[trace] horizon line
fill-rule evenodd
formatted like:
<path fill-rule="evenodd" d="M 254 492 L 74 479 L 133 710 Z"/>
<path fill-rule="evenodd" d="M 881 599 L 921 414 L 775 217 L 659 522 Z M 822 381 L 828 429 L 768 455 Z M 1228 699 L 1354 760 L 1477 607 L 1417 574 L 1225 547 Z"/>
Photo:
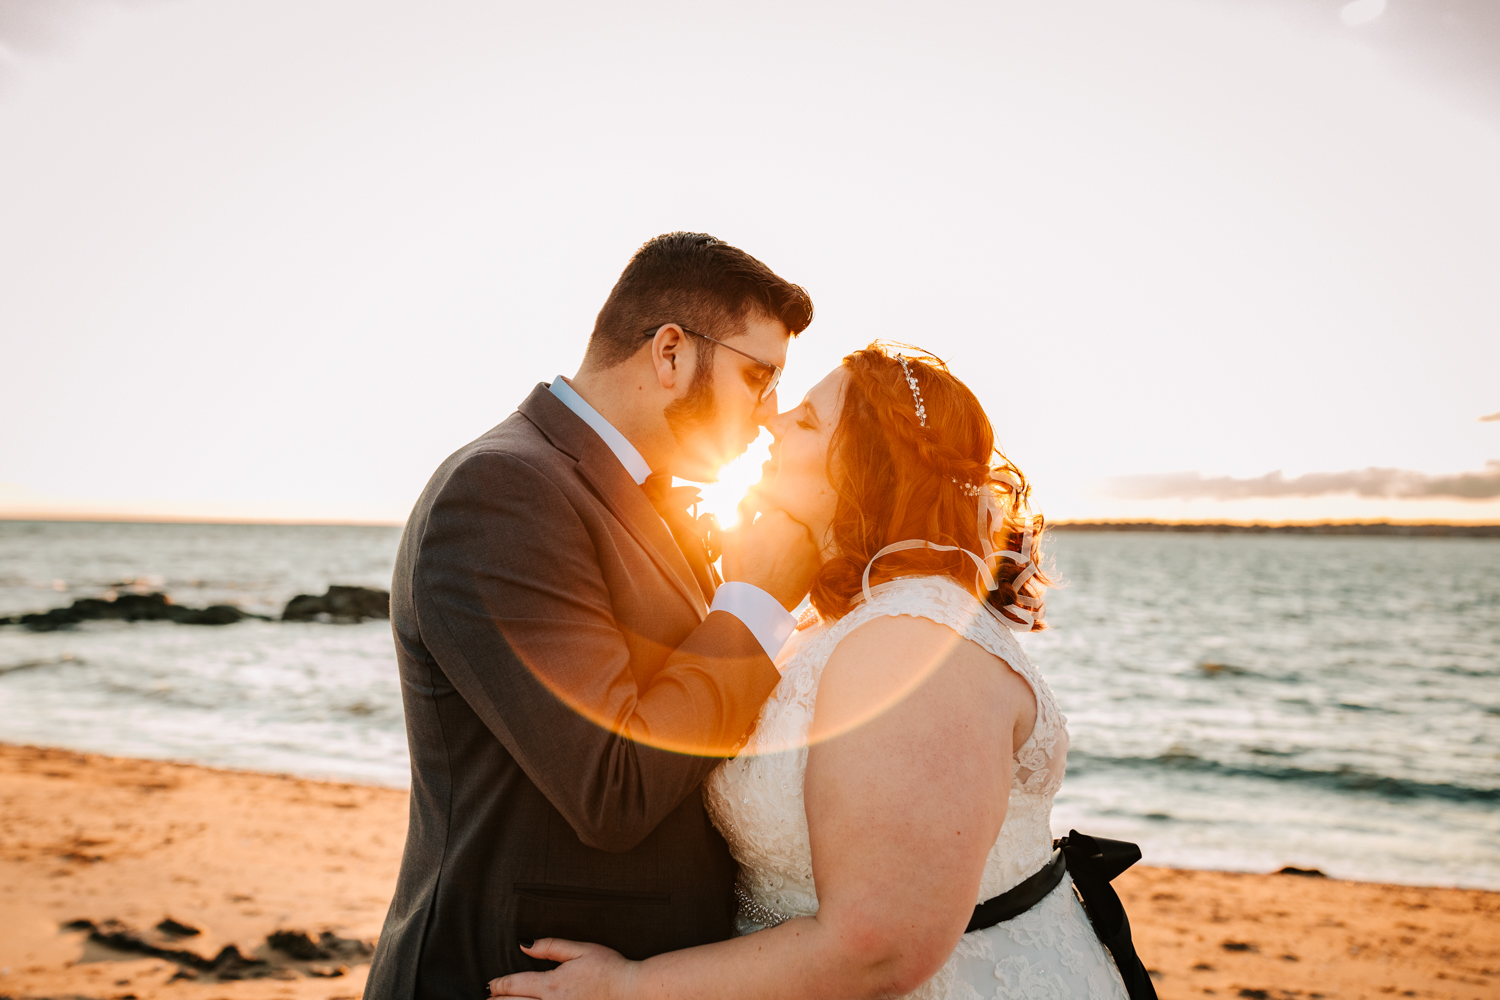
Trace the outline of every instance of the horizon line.
<path fill-rule="evenodd" d="M 23 511 L 18 513 L 0 512 L 0 522 L 51 522 L 117 524 L 151 523 L 157 524 L 389 527 L 403 527 L 406 522 L 380 519 L 235 517 L 114 514 Z M 1140 525 L 1251 528 L 1359 526 L 1500 528 L 1500 523 L 1483 521 L 1417 520 L 1350 518 L 1314 520 L 1179 520 L 1148 518 L 1091 518 L 1050 520 L 1045 523 L 1047 528 L 1078 527 L 1127 527 Z"/>
<path fill-rule="evenodd" d="M 401 520 L 334 518 L 294 518 L 129 514 L 78 513 L 66 512 L 23 512 L 0 512 L 0 522 L 58 522 L 112 524 L 148 523 L 177 524 L 232 525 L 333 526 L 362 526 L 403 527 L 406 522 Z"/>

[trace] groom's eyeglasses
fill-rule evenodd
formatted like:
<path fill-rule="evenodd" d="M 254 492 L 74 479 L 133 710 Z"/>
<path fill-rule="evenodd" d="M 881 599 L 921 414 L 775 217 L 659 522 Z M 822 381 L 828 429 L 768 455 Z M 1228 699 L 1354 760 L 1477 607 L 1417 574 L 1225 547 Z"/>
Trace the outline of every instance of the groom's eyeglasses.
<path fill-rule="evenodd" d="M 715 338 L 698 333 L 684 326 L 676 324 L 687 334 L 707 340 L 749 359 L 770 370 L 769 378 L 761 390 L 757 404 L 765 404 L 776 390 L 783 370 L 778 366 L 758 358 Z M 644 331 L 644 336 L 654 336 L 665 323 Z"/>

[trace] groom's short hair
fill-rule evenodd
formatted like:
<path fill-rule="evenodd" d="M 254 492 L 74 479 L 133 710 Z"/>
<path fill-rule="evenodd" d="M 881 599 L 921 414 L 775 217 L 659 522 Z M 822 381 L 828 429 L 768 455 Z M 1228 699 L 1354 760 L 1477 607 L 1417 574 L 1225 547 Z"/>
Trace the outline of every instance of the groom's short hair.
<path fill-rule="evenodd" d="M 804 289 L 779 277 L 763 263 L 739 249 L 704 233 L 672 232 L 649 240 L 633 255 L 598 314 L 585 357 L 586 366 L 596 369 L 610 368 L 629 359 L 647 343 L 646 333 L 666 323 L 677 323 L 707 336 L 723 339 L 745 333 L 747 317 L 752 313 L 783 323 L 795 337 L 810 324 L 813 314 L 812 300 Z"/>

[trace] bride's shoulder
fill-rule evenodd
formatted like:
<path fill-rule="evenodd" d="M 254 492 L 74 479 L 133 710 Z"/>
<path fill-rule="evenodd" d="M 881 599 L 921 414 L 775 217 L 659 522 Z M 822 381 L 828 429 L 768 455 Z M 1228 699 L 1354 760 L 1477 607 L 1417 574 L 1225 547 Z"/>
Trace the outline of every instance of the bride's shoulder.
<path fill-rule="evenodd" d="M 1004 700 L 1011 670 L 996 670 L 997 658 L 992 652 L 972 642 L 962 641 L 964 635 L 949 625 L 921 614 L 887 613 L 848 623 L 853 627 L 840 636 L 826 658 L 817 692 L 815 715 L 810 735 L 813 743 L 892 712 L 921 711 L 917 705 L 930 702 L 946 703 L 955 698 L 976 697 Z M 919 699 L 911 697 L 920 687 L 924 693 Z"/>

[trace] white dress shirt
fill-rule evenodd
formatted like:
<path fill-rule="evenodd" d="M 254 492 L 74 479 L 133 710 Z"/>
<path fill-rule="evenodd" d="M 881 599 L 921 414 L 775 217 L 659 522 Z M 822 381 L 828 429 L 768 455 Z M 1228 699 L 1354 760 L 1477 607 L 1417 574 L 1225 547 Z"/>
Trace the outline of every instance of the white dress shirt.
<path fill-rule="evenodd" d="M 710 611 L 724 611 L 735 616 L 750 630 L 773 662 L 796 627 L 796 618 L 785 610 L 779 602 L 761 588 L 739 581 L 726 581 L 717 588 Z M 642 484 L 652 471 L 637 449 L 593 407 L 577 393 L 561 375 L 549 385 L 550 392 L 595 431 L 638 485 Z"/>

